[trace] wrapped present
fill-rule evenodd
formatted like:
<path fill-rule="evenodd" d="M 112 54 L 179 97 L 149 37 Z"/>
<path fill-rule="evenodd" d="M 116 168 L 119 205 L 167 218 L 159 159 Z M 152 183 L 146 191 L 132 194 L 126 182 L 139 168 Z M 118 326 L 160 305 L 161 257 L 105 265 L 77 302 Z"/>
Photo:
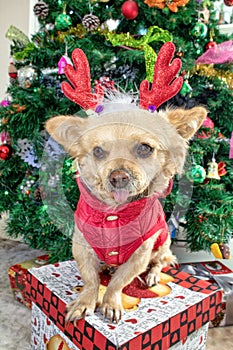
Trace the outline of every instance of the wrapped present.
<path fill-rule="evenodd" d="M 8 273 L 9 279 L 11 288 L 12 288 L 13 295 L 15 299 L 29 308 L 31 308 L 31 303 L 30 299 L 26 293 L 26 277 L 27 271 L 29 268 L 36 267 L 40 267 L 48 263 L 48 255 L 43 255 L 32 259 L 28 260 L 14 265 L 10 267 L 9 266 Z"/>
<path fill-rule="evenodd" d="M 143 284 L 133 283 L 124 290 L 122 294 L 123 305 L 125 309 L 121 321 L 117 324 L 104 321 L 102 316 L 97 310 L 94 315 L 85 318 L 74 323 L 65 321 L 65 312 L 66 304 L 77 298 L 77 294 L 82 289 L 83 283 L 75 261 L 68 261 L 42 267 L 38 269 L 33 268 L 28 270 L 27 277 L 27 292 L 33 303 L 32 322 L 31 350 L 54 349 L 66 349 L 111 350 L 118 349 L 125 350 L 158 349 L 162 350 L 191 349 L 204 350 L 208 324 L 221 309 L 222 293 L 217 286 L 172 268 L 166 268 L 162 275 L 162 283 L 157 290 L 152 287 L 149 291 Z M 106 287 L 107 282 L 105 278 L 101 278 L 100 295 Z"/>
<path fill-rule="evenodd" d="M 182 264 L 181 263 L 180 270 L 184 271 L 196 277 L 206 280 L 211 283 L 214 283 L 218 288 L 223 290 L 223 298 L 221 310 L 217 316 L 210 322 L 210 327 L 227 326 L 233 324 L 233 271 L 226 266 L 220 261 L 216 260 L 217 261 L 212 261 L 192 263 Z"/>

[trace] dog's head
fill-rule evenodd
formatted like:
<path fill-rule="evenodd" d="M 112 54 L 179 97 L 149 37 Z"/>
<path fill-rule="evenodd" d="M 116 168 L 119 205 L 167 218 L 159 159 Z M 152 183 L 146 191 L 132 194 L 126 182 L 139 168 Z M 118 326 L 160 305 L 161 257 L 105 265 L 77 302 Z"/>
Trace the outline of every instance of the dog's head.
<path fill-rule="evenodd" d="M 204 107 L 196 107 L 189 110 L 177 109 L 161 111 L 153 114 L 140 108 L 122 110 L 114 112 L 114 110 L 99 117 L 82 118 L 74 116 L 58 116 L 47 121 L 46 128 L 49 133 L 58 143 L 62 144 L 67 152 L 78 161 L 81 176 L 86 184 L 91 188 L 94 195 L 106 203 L 115 206 L 129 201 L 139 196 L 150 195 L 155 192 L 162 192 L 167 188 L 169 181 L 174 175 L 182 173 L 187 147 L 187 142 L 194 134 L 202 123 L 207 113 Z"/>
<path fill-rule="evenodd" d="M 162 192 L 167 188 L 169 181 L 174 174 L 182 172 L 187 146 L 187 142 L 194 134 L 202 123 L 207 113 L 205 108 L 197 107 L 190 110 L 178 109 L 168 109 L 163 111 L 152 113 L 159 106 L 177 93 L 182 86 L 183 79 L 177 75 L 181 67 L 181 60 L 176 58 L 172 61 L 175 50 L 174 43 L 168 42 L 163 45 L 157 57 L 154 72 L 154 78 L 151 86 L 147 80 L 142 81 L 140 85 L 140 108 L 131 102 L 133 97 L 127 102 L 127 94 L 123 98 L 115 92 L 113 98 L 103 102 L 104 91 L 97 85 L 95 93 L 92 93 L 89 64 L 83 50 L 75 49 L 72 55 L 74 66 L 67 65 L 65 69 L 66 76 L 70 80 L 71 85 L 66 82 L 62 83 L 63 91 L 67 97 L 78 104 L 86 110 L 93 110 L 101 116 L 90 116 L 86 118 L 82 118 L 71 116 L 61 116 L 50 119 L 46 125 L 46 129 L 57 142 L 63 145 L 67 152 L 78 160 L 81 178 L 98 198 L 110 205 L 116 205 L 130 201 L 136 197 L 141 197 L 145 195 L 150 195 L 155 192 Z"/>

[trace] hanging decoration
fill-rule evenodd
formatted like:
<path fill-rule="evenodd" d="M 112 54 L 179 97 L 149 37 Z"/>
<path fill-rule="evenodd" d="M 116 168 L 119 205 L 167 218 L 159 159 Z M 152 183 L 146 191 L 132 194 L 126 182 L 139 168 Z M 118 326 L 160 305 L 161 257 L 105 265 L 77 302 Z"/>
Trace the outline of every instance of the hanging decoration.
<path fill-rule="evenodd" d="M 40 0 L 39 2 L 34 5 L 33 9 L 34 13 L 38 18 L 42 20 L 46 18 L 47 17 L 49 12 L 49 8 L 48 4 L 43 1 Z"/>
<path fill-rule="evenodd" d="M 36 71 L 35 68 L 32 67 L 32 65 L 28 65 L 30 66 L 21 67 L 18 71 L 18 82 L 20 86 L 20 87 L 25 88 L 30 88 L 33 83 L 37 77 L 38 76 Z"/>
<path fill-rule="evenodd" d="M 226 167 L 226 163 L 222 161 L 218 163 L 218 175 L 221 177 L 226 175 L 227 174 Z"/>
<path fill-rule="evenodd" d="M 206 176 L 206 172 L 204 168 L 204 167 L 201 166 L 196 164 L 193 164 L 192 168 L 186 174 L 187 178 L 191 181 L 195 183 L 201 183 L 205 180 Z"/>
<path fill-rule="evenodd" d="M 11 79 L 16 79 L 18 74 L 17 71 L 16 66 L 15 68 L 14 62 L 11 61 L 8 68 L 8 74 Z"/>
<path fill-rule="evenodd" d="M 58 74 L 64 74 L 64 71 L 67 64 L 68 64 L 72 65 L 72 61 L 71 60 L 68 56 L 68 50 L 67 43 L 65 47 L 65 52 L 64 54 L 60 59 L 58 63 Z"/>
<path fill-rule="evenodd" d="M 160 9 L 164 9 L 167 6 L 171 12 L 176 12 L 178 11 L 178 7 L 183 7 L 190 1 L 188 0 L 151 0 L 144 0 L 144 3 L 148 5 L 150 7 L 156 7 Z"/>
<path fill-rule="evenodd" d="M 27 45 L 30 41 L 28 37 L 19 29 L 16 27 L 12 25 L 11 25 L 7 31 L 5 35 L 6 38 L 14 42 L 16 42 L 21 46 L 23 47 Z"/>
<path fill-rule="evenodd" d="M 16 153 L 24 162 L 36 168 L 39 168 L 41 165 L 40 161 L 39 161 L 37 156 L 35 155 L 33 147 L 32 142 L 25 138 L 26 139 L 19 139 L 18 142 L 18 149 Z"/>
<path fill-rule="evenodd" d="M 97 30 L 100 25 L 100 21 L 98 17 L 92 14 L 88 14 L 84 16 L 82 20 L 82 23 L 84 27 L 87 31 L 93 31 Z"/>
<path fill-rule="evenodd" d="M 3 143 L 5 144 L 0 145 L 0 159 L 5 160 L 3 161 L 7 160 L 11 158 L 13 154 L 13 150 L 10 144 Z"/>
<path fill-rule="evenodd" d="M 66 3 L 63 7 L 63 11 L 62 14 L 58 15 L 55 19 L 55 26 L 57 30 L 63 30 L 68 28 L 72 23 L 71 17 L 70 16 L 66 14 Z"/>
<path fill-rule="evenodd" d="M 208 30 L 208 28 L 206 24 L 202 22 L 200 21 L 202 20 L 198 20 L 198 21 L 194 26 L 191 31 L 191 34 L 198 39 L 202 39 L 206 37 Z"/>
<path fill-rule="evenodd" d="M 215 64 L 232 63 L 233 61 L 233 40 L 230 40 L 223 42 L 212 47 L 211 47 L 195 61 L 195 64 Z"/>
<path fill-rule="evenodd" d="M 201 129 L 199 129 L 195 136 L 200 139 L 206 139 L 212 136 L 211 135 L 211 134 L 214 129 L 214 123 L 209 116 L 206 116 L 206 117 L 203 123 L 202 124 Z M 205 129 L 209 129 L 207 130 L 203 130 L 203 128 Z"/>
<path fill-rule="evenodd" d="M 233 0 L 224 0 L 224 3 L 225 5 L 230 7 L 233 6 Z"/>
<path fill-rule="evenodd" d="M 218 172 L 218 164 L 216 162 L 214 155 L 213 156 L 211 162 L 208 163 L 208 169 L 206 177 L 210 179 L 215 179 L 219 180 L 220 178 Z"/>
<path fill-rule="evenodd" d="M 139 10 L 138 5 L 135 1 L 131 0 L 128 0 L 124 2 L 121 8 L 121 12 L 124 17 L 129 20 L 131 20 L 135 19 L 138 15 Z"/>
<path fill-rule="evenodd" d="M 148 29 L 148 32 L 142 38 L 138 39 L 133 38 L 129 33 L 120 33 L 122 34 L 109 33 L 105 34 L 106 38 L 111 42 L 113 46 L 118 46 L 122 47 L 126 49 L 134 48 L 140 50 L 144 52 L 146 68 L 146 78 L 149 82 L 153 81 L 154 70 L 154 66 L 157 56 L 157 55 L 153 48 L 149 44 L 155 41 L 160 41 L 164 42 L 172 41 L 172 35 L 166 30 L 164 30 L 156 26 L 153 26 Z"/>

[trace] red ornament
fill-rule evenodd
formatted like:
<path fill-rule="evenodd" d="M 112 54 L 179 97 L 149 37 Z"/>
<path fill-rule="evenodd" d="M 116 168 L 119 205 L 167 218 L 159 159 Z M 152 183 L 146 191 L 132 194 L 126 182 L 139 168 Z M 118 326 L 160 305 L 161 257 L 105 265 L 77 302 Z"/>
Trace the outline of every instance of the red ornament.
<path fill-rule="evenodd" d="M 227 6 L 233 6 L 233 0 L 224 0 L 224 4 Z"/>
<path fill-rule="evenodd" d="M 212 40 L 205 45 L 205 49 L 206 51 L 211 48 L 213 47 L 217 47 L 217 43 Z"/>
<path fill-rule="evenodd" d="M 11 158 L 13 152 L 12 147 L 8 144 L 4 144 L 0 145 L 0 159 L 5 160 L 9 159 L 10 158 Z"/>
<path fill-rule="evenodd" d="M 122 15 L 126 18 L 126 19 L 131 20 L 135 19 L 138 15 L 138 10 L 139 12 L 138 6 L 136 2 L 132 0 L 128 0 L 124 2 L 121 8 Z"/>

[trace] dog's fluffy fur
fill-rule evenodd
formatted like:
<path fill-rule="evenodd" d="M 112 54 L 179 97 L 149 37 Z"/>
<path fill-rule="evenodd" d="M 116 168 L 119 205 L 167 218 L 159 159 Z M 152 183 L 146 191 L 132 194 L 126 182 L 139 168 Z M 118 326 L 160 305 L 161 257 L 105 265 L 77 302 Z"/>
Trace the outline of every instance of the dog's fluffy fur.
<path fill-rule="evenodd" d="M 86 119 L 74 116 L 60 116 L 52 118 L 46 123 L 46 129 L 57 142 L 63 145 L 66 151 L 78 161 L 81 177 L 88 188 L 94 196 L 111 207 L 116 207 L 120 204 L 157 193 L 161 193 L 166 189 L 171 178 L 176 174 L 182 173 L 186 154 L 188 141 L 200 127 L 207 113 L 206 109 L 202 107 L 196 107 L 189 110 L 181 109 L 170 109 L 153 113 L 137 108 L 121 106 L 120 110 L 112 108 L 111 112 L 104 113 L 101 117 L 90 116 Z M 127 262 L 117 268 L 108 286 L 100 309 L 104 316 L 116 322 L 120 319 L 122 314 L 121 293 L 122 289 L 150 266 L 146 281 L 149 286 L 158 283 L 160 273 L 162 268 L 177 261 L 170 250 L 170 238 L 159 248 L 153 252 L 154 244 L 160 232 L 155 232 L 153 236 L 145 241 L 131 256 Z M 83 289 L 78 298 L 68 306 L 67 320 L 76 320 L 93 313 L 97 305 L 99 287 L 98 258 L 93 250 L 76 227 L 73 240 L 73 255 L 78 264 L 84 284 Z M 118 175 L 122 171 L 127 174 L 127 184 L 111 182 L 110 175 L 115 171 Z"/>

